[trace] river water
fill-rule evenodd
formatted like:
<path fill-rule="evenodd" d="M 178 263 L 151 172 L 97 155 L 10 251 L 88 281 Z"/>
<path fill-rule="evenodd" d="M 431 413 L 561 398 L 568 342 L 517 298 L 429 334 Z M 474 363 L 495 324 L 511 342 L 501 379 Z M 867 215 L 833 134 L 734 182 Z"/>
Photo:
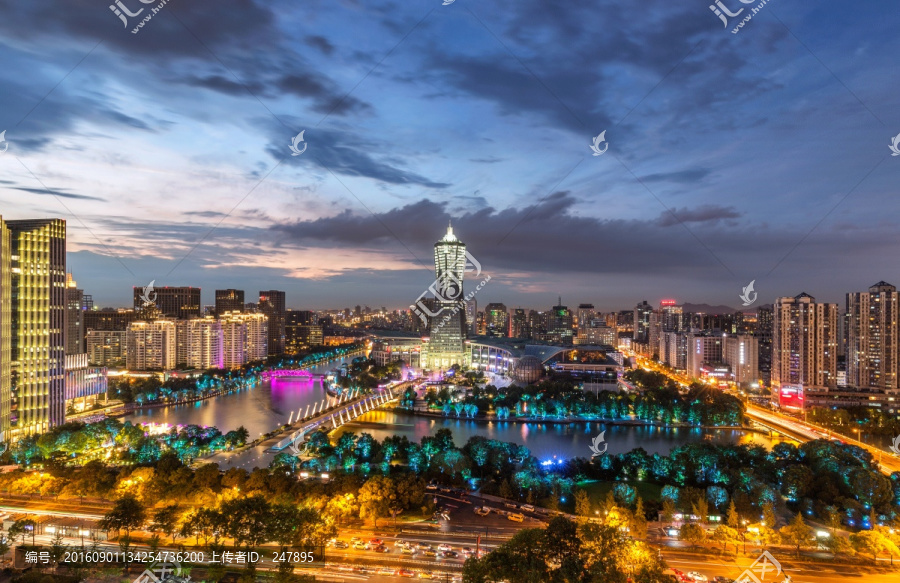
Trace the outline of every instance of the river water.
<path fill-rule="evenodd" d="M 771 437 L 731 430 L 669 429 L 640 426 L 618 426 L 587 423 L 554 424 L 550 423 L 480 422 L 443 418 L 423 417 L 400 411 L 377 410 L 365 414 L 339 429 L 337 433 L 348 431 L 371 434 L 379 440 L 393 434 L 404 435 L 414 442 L 443 428 L 449 429 L 460 447 L 474 434 L 524 445 L 541 460 L 589 457 L 591 440 L 603 430 L 609 453 L 616 454 L 640 447 L 651 453 L 668 454 L 673 448 L 705 439 L 713 443 L 757 443 L 769 449 L 775 442 Z M 289 378 L 264 382 L 253 388 L 190 404 L 138 411 L 126 417 L 134 422 L 151 422 L 178 425 L 192 424 L 217 427 L 224 433 L 244 425 L 253 439 L 287 422 L 292 413 L 295 417 L 326 397 L 320 379 L 308 380 Z M 310 372 L 320 375 L 351 361 L 352 357 L 315 366 Z M 262 466 L 270 456 L 254 455 L 255 462 Z"/>

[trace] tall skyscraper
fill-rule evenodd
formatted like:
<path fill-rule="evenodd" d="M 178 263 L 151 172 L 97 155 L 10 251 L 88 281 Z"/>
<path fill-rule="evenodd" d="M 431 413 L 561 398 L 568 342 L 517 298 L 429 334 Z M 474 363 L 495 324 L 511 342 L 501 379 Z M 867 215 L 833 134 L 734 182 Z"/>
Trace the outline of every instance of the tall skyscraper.
<path fill-rule="evenodd" d="M 274 355 L 284 354 L 285 350 L 286 295 L 284 291 L 271 290 L 267 291 L 260 291 L 258 309 L 268 317 L 268 355 Z"/>
<path fill-rule="evenodd" d="M 66 307 L 65 311 L 66 327 L 66 355 L 73 355 L 85 353 L 84 338 L 84 320 L 83 316 L 84 300 L 84 295 L 83 290 L 77 288 L 77 284 L 73 278 L 71 273 L 66 274 Z"/>
<path fill-rule="evenodd" d="M 511 320 L 511 331 L 510 336 L 514 338 L 525 338 L 529 337 L 528 326 L 528 319 L 525 310 L 521 308 L 516 308 L 513 313 Z"/>
<path fill-rule="evenodd" d="M 490 303 L 485 306 L 484 315 L 485 313 L 485 325 L 488 336 L 501 337 L 509 337 L 509 312 L 506 306 L 501 303 Z"/>
<path fill-rule="evenodd" d="M 751 335 L 743 334 L 724 338 L 723 361 L 730 366 L 732 371 L 734 382 L 742 386 L 747 386 L 758 381 L 759 377 L 758 360 L 758 350 L 759 338 Z"/>
<path fill-rule="evenodd" d="M 595 310 L 593 304 L 583 303 L 578 306 L 577 315 L 577 328 L 579 332 L 590 328 L 595 317 Z"/>
<path fill-rule="evenodd" d="M 4 265 L 3 284 L 9 276 L 9 285 L 2 286 L 9 292 L 9 318 L 10 374 L 9 390 L 4 392 L 2 402 L 4 434 L 17 436 L 43 432 L 65 421 L 66 249 L 66 222 L 60 219 L 8 221 L 9 259 L 8 268 Z M 5 298 L 0 305 L 7 306 Z"/>
<path fill-rule="evenodd" d="M 759 337 L 759 345 L 758 364 L 761 379 L 766 386 L 771 386 L 772 374 L 772 348 L 774 329 L 774 312 L 773 308 L 767 307 L 760 307 L 757 311 L 757 324 L 754 334 Z"/>
<path fill-rule="evenodd" d="M 164 316 L 180 319 L 196 318 L 201 316 L 201 288 L 191 287 L 155 287 L 152 291 L 155 296 L 155 305 L 160 314 Z M 143 296 L 146 289 L 142 286 L 133 288 L 133 304 L 136 311 L 145 308 Z"/>
<path fill-rule="evenodd" d="M 777 390 L 786 385 L 799 386 L 803 388 L 826 388 L 836 386 L 837 360 L 837 304 L 817 303 L 810 294 L 802 293 L 798 296 L 778 298 L 774 306 L 772 384 Z"/>
<path fill-rule="evenodd" d="M 434 245 L 434 254 L 437 288 L 440 295 L 436 298 L 434 311 L 440 313 L 431 319 L 429 327 L 429 337 L 425 367 L 433 369 L 447 369 L 455 364 L 466 365 L 466 353 L 464 345 L 465 336 L 463 318 L 465 308 L 463 300 L 463 284 L 466 262 L 466 246 L 454 234 L 451 225 L 445 236 Z"/>
<path fill-rule="evenodd" d="M 635 307 L 633 315 L 633 338 L 635 342 L 643 344 L 649 344 L 650 340 L 650 315 L 654 311 L 652 306 L 645 301 Z"/>
<path fill-rule="evenodd" d="M 5 441 L 10 439 L 11 421 L 12 383 L 12 314 L 11 309 L 12 287 L 11 254 L 11 240 L 10 231 L 0 215 L 0 435 Z"/>
<path fill-rule="evenodd" d="M 572 344 L 574 337 L 574 321 L 572 313 L 567 306 L 562 305 L 560 297 L 557 305 L 552 307 L 550 314 L 550 319 L 548 333 L 550 341 L 562 344 Z"/>
<path fill-rule="evenodd" d="M 244 311 L 244 290 L 226 289 L 224 290 L 215 290 L 215 313 L 218 315 L 223 314 L 226 312 L 239 313 Z"/>
<path fill-rule="evenodd" d="M 898 356 L 900 356 L 900 337 L 898 337 L 898 309 L 900 309 L 900 297 L 895 286 L 882 281 L 870 287 L 868 292 L 848 293 L 846 297 L 847 315 L 847 385 L 859 388 L 875 388 L 889 390 L 898 388 Z"/>
<path fill-rule="evenodd" d="M 672 332 L 679 332 L 683 330 L 682 322 L 683 310 L 682 306 L 676 305 L 676 300 L 669 299 L 661 301 L 659 311 L 659 324 L 661 333 Z"/>

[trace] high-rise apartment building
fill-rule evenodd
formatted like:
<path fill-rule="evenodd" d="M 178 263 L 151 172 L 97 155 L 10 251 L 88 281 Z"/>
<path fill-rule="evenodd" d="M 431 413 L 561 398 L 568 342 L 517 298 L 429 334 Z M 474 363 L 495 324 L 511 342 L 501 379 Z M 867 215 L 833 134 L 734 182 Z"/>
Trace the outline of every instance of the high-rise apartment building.
<path fill-rule="evenodd" d="M 183 319 L 197 318 L 201 316 L 201 288 L 191 287 L 155 287 L 151 290 L 144 287 L 134 287 L 133 292 L 133 304 L 136 311 L 146 308 L 146 298 L 150 298 L 161 315 L 172 318 Z"/>
<path fill-rule="evenodd" d="M 475 297 L 465 301 L 465 317 L 464 324 L 467 334 L 472 336 L 477 335 L 477 321 L 478 315 L 477 300 Z"/>
<path fill-rule="evenodd" d="M 129 370 L 138 371 L 160 371 L 171 370 L 176 367 L 177 356 L 176 325 L 174 321 L 166 320 L 156 320 L 152 321 L 135 321 L 130 323 L 126 335 L 126 366 Z"/>
<path fill-rule="evenodd" d="M 759 381 L 758 356 L 759 338 L 746 334 L 726 337 L 724 341 L 724 352 L 723 356 L 724 362 L 730 366 L 734 382 L 743 386 L 748 386 Z"/>
<path fill-rule="evenodd" d="M 636 343 L 646 344 L 650 344 L 650 335 L 651 315 L 654 311 L 652 306 L 645 301 L 635 307 L 633 314 L 633 338 Z"/>
<path fill-rule="evenodd" d="M 468 362 L 464 344 L 465 336 L 463 312 L 465 311 L 463 285 L 467 258 L 465 244 L 456 237 L 451 226 L 443 238 L 434 244 L 434 258 L 438 296 L 435 302 L 435 311 L 438 315 L 431 318 L 429 329 L 429 339 L 426 345 L 425 367 L 432 369 L 447 369 L 456 363 L 463 366 Z"/>
<path fill-rule="evenodd" d="M 65 311 L 66 325 L 66 355 L 73 355 L 85 353 L 84 340 L 84 295 L 83 290 L 77 288 L 77 284 L 73 278 L 71 273 L 66 275 L 66 307 Z"/>
<path fill-rule="evenodd" d="M 4 347 L 0 357 L 6 364 L 0 364 L 0 382 L 10 379 L 2 391 L 2 429 L 5 436 L 19 436 L 43 432 L 65 421 L 66 255 L 66 222 L 60 219 L 6 221 L 3 229 L 2 292 L 0 323 L 4 344 L 9 347 L 8 358 Z"/>
<path fill-rule="evenodd" d="M 758 365 L 761 379 L 766 386 L 771 386 L 772 374 L 772 348 L 774 329 L 774 312 L 773 308 L 767 307 L 760 307 L 757 311 L 757 321 L 754 333 L 759 339 Z"/>
<path fill-rule="evenodd" d="M 774 307 L 772 369 L 772 386 L 777 389 L 789 385 L 805 388 L 826 388 L 836 386 L 837 360 L 837 304 L 817 303 L 810 294 L 802 293 L 798 296 L 778 298 Z"/>
<path fill-rule="evenodd" d="M 485 313 L 485 324 L 487 335 L 497 337 L 509 337 L 509 312 L 506 306 L 501 303 L 490 303 L 485 306 L 484 315 Z"/>
<path fill-rule="evenodd" d="M 510 336 L 514 338 L 527 338 L 530 336 L 528 328 L 528 318 L 525 310 L 521 308 L 516 308 L 512 314 L 511 323 L 511 329 Z"/>
<path fill-rule="evenodd" d="M 284 354 L 285 348 L 286 295 L 284 291 L 270 290 L 259 292 L 259 299 L 258 308 L 268 319 L 268 354 L 273 355 Z"/>
<path fill-rule="evenodd" d="M 848 293 L 846 297 L 847 385 L 859 388 L 874 388 L 888 390 L 898 389 L 898 357 L 900 353 L 899 319 L 900 296 L 895 286 L 882 281 L 870 287 L 868 292 Z"/>
<path fill-rule="evenodd" d="M 267 345 L 269 336 L 268 329 L 268 317 L 262 313 L 247 313 L 239 314 L 225 313 L 220 318 L 223 340 L 223 368 L 236 368 L 248 363 L 266 359 L 269 353 Z"/>
<path fill-rule="evenodd" d="M 86 337 L 86 347 L 89 364 L 105 367 L 118 367 L 125 366 L 125 361 L 127 338 L 127 332 L 123 330 L 88 330 Z"/>
<path fill-rule="evenodd" d="M 217 315 L 224 314 L 225 312 L 238 313 L 243 312 L 245 308 L 245 297 L 244 290 L 229 289 L 223 290 L 215 290 L 215 306 L 214 310 Z"/>
<path fill-rule="evenodd" d="M 668 299 L 661 301 L 659 311 L 659 321 L 660 333 L 673 332 L 679 332 L 684 330 L 682 325 L 683 311 L 683 307 L 676 304 L 676 300 Z"/>
<path fill-rule="evenodd" d="M 591 327 L 596 314 L 593 304 L 587 303 L 583 303 L 578 306 L 576 315 L 577 319 L 577 328 L 579 332 Z"/>
<path fill-rule="evenodd" d="M 179 339 L 179 347 L 183 346 L 184 355 L 182 360 L 179 356 L 179 364 L 183 363 L 186 367 L 198 369 L 224 368 L 224 358 L 223 331 L 221 322 L 215 318 L 204 318 L 178 321 L 176 326 Z"/>
<path fill-rule="evenodd" d="M 547 339 L 552 342 L 566 345 L 573 344 L 574 338 L 574 320 L 572 312 L 565 306 L 561 302 L 561 298 L 558 298 L 558 305 L 553 306 L 549 314 L 549 324 L 547 332 Z"/>

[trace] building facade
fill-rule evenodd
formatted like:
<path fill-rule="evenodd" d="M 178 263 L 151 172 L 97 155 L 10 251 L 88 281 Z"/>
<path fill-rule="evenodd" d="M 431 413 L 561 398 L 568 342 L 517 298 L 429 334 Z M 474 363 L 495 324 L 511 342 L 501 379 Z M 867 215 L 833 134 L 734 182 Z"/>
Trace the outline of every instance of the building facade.
<path fill-rule="evenodd" d="M 259 311 L 266 315 L 268 322 L 267 328 L 268 332 L 267 346 L 269 355 L 279 355 L 285 352 L 286 299 L 285 291 L 271 290 L 259 292 L 259 300 L 258 307 Z"/>
<path fill-rule="evenodd" d="M 808 388 L 826 388 L 836 386 L 837 360 L 837 304 L 819 303 L 810 294 L 802 293 L 798 296 L 778 298 L 774 306 L 773 319 L 772 384 L 776 390 L 788 385 Z"/>
<path fill-rule="evenodd" d="M 155 297 L 154 305 L 161 315 L 172 318 L 183 319 L 197 318 L 201 316 L 201 288 L 191 287 L 153 287 L 151 298 Z M 142 296 L 145 292 L 145 287 L 134 287 L 133 292 L 133 304 L 136 312 L 146 307 Z"/>
<path fill-rule="evenodd" d="M 9 321 L 10 371 L 9 390 L 3 394 L 3 431 L 5 435 L 19 436 L 43 432 L 65 422 L 66 249 L 66 222 L 59 219 L 7 221 L 9 260 L 8 267 L 4 266 L 4 289 L 9 292 L 9 304 L 5 298 L 0 306 L 8 306 Z M 10 281 L 6 286 L 7 273 Z"/>
<path fill-rule="evenodd" d="M 846 330 L 847 346 L 846 357 L 847 375 L 846 384 L 853 387 L 892 390 L 898 388 L 898 356 L 900 356 L 900 344 L 898 336 L 898 309 L 900 309 L 900 297 L 895 286 L 882 281 L 869 288 L 868 292 L 848 293 L 846 297 Z"/>
<path fill-rule="evenodd" d="M 759 368 L 758 361 L 759 341 L 757 337 L 745 334 L 724 338 L 724 362 L 730 366 L 734 382 L 742 386 L 748 386 L 759 382 Z"/>
<path fill-rule="evenodd" d="M 261 313 L 250 313 L 238 314 L 226 313 L 220 320 L 223 336 L 223 368 L 237 368 L 247 363 L 266 359 L 268 355 L 268 317 Z"/>
<path fill-rule="evenodd" d="M 434 257 L 436 277 L 434 288 L 437 296 L 434 303 L 435 310 L 439 315 L 430 318 L 428 342 L 425 346 L 425 368 L 446 370 L 455 364 L 465 366 L 467 362 L 465 347 L 464 313 L 465 309 L 463 286 L 467 258 L 465 244 L 454 235 L 452 227 L 448 227 L 446 235 L 434 245 Z"/>
<path fill-rule="evenodd" d="M 214 310 L 216 315 L 224 314 L 225 312 L 238 313 L 245 311 L 245 297 L 244 290 L 229 289 L 223 290 L 215 290 L 215 306 Z"/>
<path fill-rule="evenodd" d="M 93 405 L 101 396 L 105 397 L 107 390 L 107 369 L 103 367 L 95 367 L 89 366 L 87 354 L 66 355 L 65 391 L 66 411 L 81 412 Z"/>
<path fill-rule="evenodd" d="M 77 288 L 77 284 L 70 273 L 66 277 L 66 308 L 65 312 L 66 320 L 66 354 L 69 355 L 81 354 L 85 352 L 84 337 L 84 295 L 83 290 Z"/>
<path fill-rule="evenodd" d="M 125 331 L 88 330 L 86 338 L 88 360 L 90 364 L 105 367 L 122 367 L 126 366 L 125 353 L 127 340 Z"/>
<path fill-rule="evenodd" d="M 176 368 L 177 354 L 176 325 L 174 321 L 166 320 L 157 320 L 153 321 L 136 321 L 131 323 L 126 333 L 126 367 L 133 371 L 164 371 Z"/>
<path fill-rule="evenodd" d="M 484 312 L 486 335 L 496 337 L 509 337 L 509 311 L 505 305 L 501 303 L 490 303 L 485 306 Z"/>

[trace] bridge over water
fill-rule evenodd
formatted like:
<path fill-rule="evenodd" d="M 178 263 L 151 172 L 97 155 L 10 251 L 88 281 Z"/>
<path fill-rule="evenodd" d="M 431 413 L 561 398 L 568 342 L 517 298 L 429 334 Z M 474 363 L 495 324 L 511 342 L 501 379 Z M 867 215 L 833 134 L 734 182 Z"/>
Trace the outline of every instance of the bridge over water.
<path fill-rule="evenodd" d="M 402 384 L 395 387 L 386 387 L 375 393 L 368 393 L 362 394 L 359 389 L 344 393 L 337 397 L 328 397 L 313 406 L 311 412 L 308 404 L 301 417 L 301 409 L 297 410 L 296 421 L 292 411 L 287 424 L 298 423 L 302 424 L 288 435 L 270 447 L 268 451 L 278 452 L 283 450 L 299 440 L 303 439 L 309 433 L 324 427 L 329 430 L 335 429 L 368 412 L 397 398 L 403 393 L 404 388 Z"/>

